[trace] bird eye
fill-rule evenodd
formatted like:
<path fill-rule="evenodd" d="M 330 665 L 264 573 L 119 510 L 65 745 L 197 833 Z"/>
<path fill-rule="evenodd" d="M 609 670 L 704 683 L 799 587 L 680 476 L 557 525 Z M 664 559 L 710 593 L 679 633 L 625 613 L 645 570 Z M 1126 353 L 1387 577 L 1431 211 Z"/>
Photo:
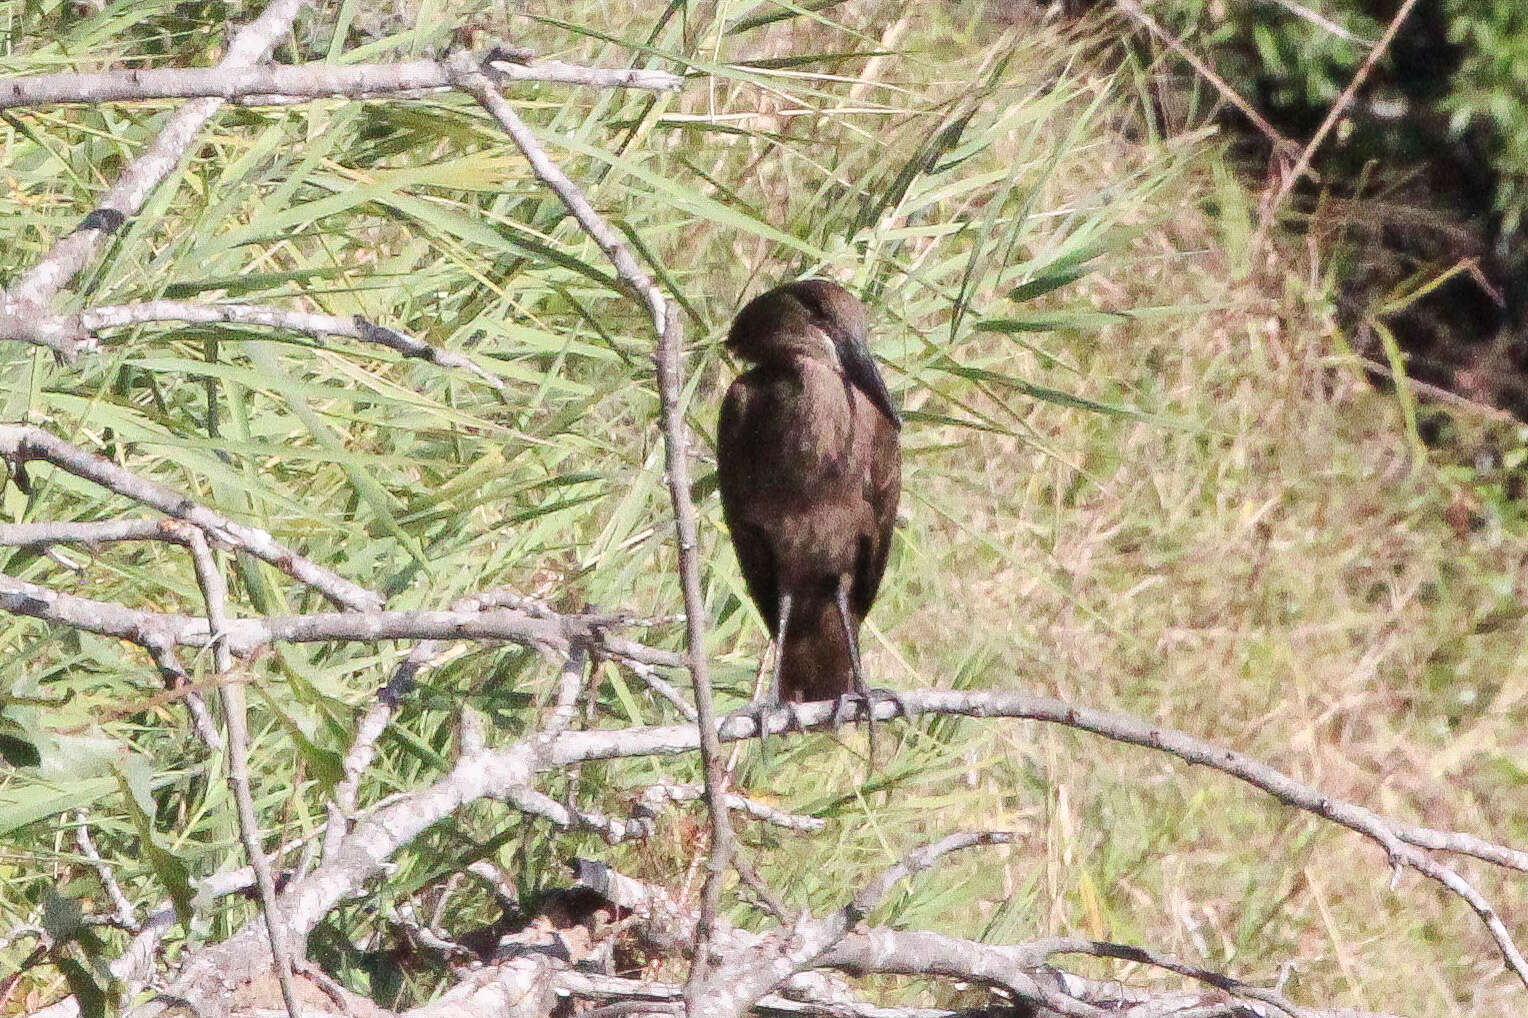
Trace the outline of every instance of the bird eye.
<path fill-rule="evenodd" d="M 814 295 L 803 295 L 799 298 L 801 304 L 814 319 L 826 321 L 829 317 L 826 313 L 819 299 Z"/>

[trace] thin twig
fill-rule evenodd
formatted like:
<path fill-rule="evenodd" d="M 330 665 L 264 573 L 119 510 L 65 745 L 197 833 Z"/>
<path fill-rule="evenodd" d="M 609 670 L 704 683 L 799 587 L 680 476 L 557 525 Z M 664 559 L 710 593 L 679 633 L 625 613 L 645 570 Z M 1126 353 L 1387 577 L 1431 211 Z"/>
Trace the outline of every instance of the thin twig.
<path fill-rule="evenodd" d="M 1522 423 L 1511 413 L 1466 397 L 1450 390 L 1407 375 L 1403 381 L 1418 393 L 1459 410 L 1473 414 L 1494 422 L 1516 426 Z M 1364 371 L 1371 371 L 1396 381 L 1395 373 L 1389 365 L 1370 357 L 1360 356 L 1358 360 Z"/>
<path fill-rule="evenodd" d="M 820 818 L 787 813 L 760 801 L 729 791 L 724 798 L 728 808 L 756 820 L 789 830 L 801 832 L 813 832 L 822 830 L 827 822 Z M 650 786 L 642 792 L 641 801 L 655 816 L 658 809 L 669 803 L 681 804 L 703 799 L 705 792 L 703 787 L 691 785 L 658 784 Z"/>
<path fill-rule="evenodd" d="M 1276 991 L 1248 984 L 1220 973 L 1166 956 L 1151 950 L 1130 945 L 1078 938 L 1054 938 L 1024 944 L 1021 950 L 1035 957 L 1033 965 L 1037 967 L 1047 959 L 1059 954 L 1079 954 L 1095 957 L 1127 961 L 1162 969 L 1193 979 L 1234 995 L 1268 1004 L 1284 1014 L 1296 1018 L 1304 1012 Z"/>
<path fill-rule="evenodd" d="M 235 802 L 239 831 L 247 859 L 254 873 L 280 991 L 290 1018 L 301 1018 L 301 1010 L 292 983 L 292 963 L 276 900 L 274 884 L 261 842 L 261 834 L 250 788 L 247 707 L 242 683 L 220 682 L 219 690 L 227 733 L 227 781 Z M 226 676 L 232 668 L 233 658 L 226 645 L 218 636 L 225 628 L 227 621 L 227 587 L 221 571 L 207 542 L 200 531 L 192 531 L 188 543 L 198 584 L 203 595 L 211 634 L 214 665 L 218 677 Z"/>
<path fill-rule="evenodd" d="M 477 99 L 499 123 L 528 161 L 534 173 L 558 198 L 605 254 L 620 277 L 646 305 L 658 337 L 656 356 L 668 488 L 674 508 L 679 571 L 687 628 L 686 654 L 694 689 L 712 840 L 703 897 L 700 945 L 695 953 L 690 982 L 694 983 L 708 966 L 705 943 L 718 906 L 722 879 L 736 854 L 735 839 L 722 792 L 722 773 L 705 647 L 705 607 L 700 587 L 696 514 L 690 491 L 688 431 L 681 404 L 683 332 L 682 317 L 638 263 L 615 230 L 601 218 L 583 194 L 547 154 L 540 143 L 488 78 L 466 64 L 458 64 L 454 83 Z"/>
<path fill-rule="evenodd" d="M 662 667 L 679 667 L 683 661 L 678 654 L 607 635 L 609 616 L 598 616 L 592 621 L 582 616 L 534 617 L 512 608 L 481 611 L 391 611 L 337 612 L 227 620 L 218 638 L 236 657 L 246 657 L 274 643 L 373 642 L 392 640 L 455 640 L 514 643 L 557 655 L 567 655 L 574 643 L 586 644 L 607 656 L 616 656 Z M 119 604 L 67 594 L 0 574 L 0 609 L 85 631 L 132 641 L 152 652 L 184 647 L 205 648 L 213 643 L 213 634 L 205 617 L 132 610 Z"/>
<path fill-rule="evenodd" d="M 125 519 L 127 520 L 81 522 L 56 521 L 22 524 L 0 524 L 0 546 L 47 548 L 57 543 L 82 544 L 93 547 L 101 544 L 138 541 L 149 541 L 189 547 L 193 537 L 199 537 L 200 532 L 177 520 Z M 190 679 L 174 653 L 173 642 L 154 641 L 143 644 L 153 657 L 166 687 L 172 690 L 185 690 L 184 698 L 194 731 L 202 742 L 214 751 L 222 749 L 222 742 L 200 693 L 189 686 Z"/>
<path fill-rule="evenodd" d="M 1374 41 L 1357 35 L 1316 11 L 1294 0 L 1268 0 L 1288 10 L 1289 12 L 1335 36 L 1365 46 L 1372 46 Z"/>
<path fill-rule="evenodd" d="M 467 866 L 464 872 L 478 880 L 492 893 L 499 907 L 506 913 L 518 914 L 521 908 L 518 889 L 506 874 L 495 865 L 485 860 L 477 860 Z"/>
<path fill-rule="evenodd" d="M 322 857 L 326 860 L 332 858 L 349 831 L 350 820 L 355 810 L 361 776 L 376 757 L 376 742 L 385 730 L 396 708 L 396 701 L 380 696 L 368 709 L 357 726 L 355 737 L 342 762 L 343 778 L 336 785 L 328 806 Z M 419 647 L 429 646 L 432 642 L 427 641 L 418 645 L 405 661 L 404 667 L 412 660 Z"/>
<path fill-rule="evenodd" d="M 1405 0 L 1378 41 L 1371 49 L 1365 61 L 1333 106 L 1309 142 L 1305 145 L 1292 169 L 1284 175 L 1279 187 L 1264 209 L 1258 230 L 1252 242 L 1253 251 L 1259 248 L 1284 201 L 1299 181 L 1308 171 L 1315 153 L 1345 112 L 1383 54 L 1388 48 L 1418 0 Z"/>
<path fill-rule="evenodd" d="M 128 305 L 98 307 L 74 314 L 50 316 L 34 314 L 0 315 L 0 340 L 24 342 L 49 348 L 66 360 L 104 349 L 96 336 L 101 331 L 153 323 L 223 324 L 260 326 L 309 336 L 321 341 L 328 336 L 337 336 L 386 347 L 408 358 L 423 360 L 442 368 L 467 371 L 502 393 L 506 383 L 462 354 L 436 347 L 360 316 L 339 316 L 256 305 L 187 302 L 160 300 Z"/>
<path fill-rule="evenodd" d="M 423 946 L 447 958 L 457 957 L 471 959 L 476 957 L 471 950 L 445 937 L 432 925 L 421 920 L 411 902 L 398 902 L 390 919 L 408 932 Z"/>
<path fill-rule="evenodd" d="M 88 859 L 95 870 L 113 905 L 113 914 L 116 925 L 129 932 L 136 933 L 141 927 L 130 904 L 121 890 L 111 866 L 102 860 L 91 838 L 87 815 L 83 809 L 76 812 L 76 838 L 82 854 Z"/>
<path fill-rule="evenodd" d="M 930 867 L 951 852 L 982 845 L 1013 843 L 1014 835 L 1000 832 L 973 832 L 953 835 L 914 851 L 864 886 L 846 905 L 820 920 L 802 917 L 774 935 L 724 953 L 724 958 L 703 982 L 691 979 L 686 988 L 686 1003 L 693 1013 L 699 1001 L 707 1018 L 737 1018 L 795 974 L 816 966 L 819 959 L 842 941 L 879 904 L 897 883 Z M 1062 1011 L 1074 1015 L 1093 1015 L 1092 1008 Z"/>
<path fill-rule="evenodd" d="M 694 707 L 684 699 L 673 685 L 659 675 L 652 667 L 628 657 L 613 659 L 624 665 L 655 693 L 668 702 L 687 720 L 693 722 L 698 721 L 698 715 Z"/>
<path fill-rule="evenodd" d="M 1239 94 L 1216 72 L 1181 41 L 1148 14 L 1133 0 L 1115 0 L 1116 6 L 1162 41 L 1217 90 L 1229 102 L 1238 109 L 1259 132 L 1269 139 L 1276 152 L 1293 152 L 1297 147 L 1294 142 L 1285 137 L 1244 98 Z"/>

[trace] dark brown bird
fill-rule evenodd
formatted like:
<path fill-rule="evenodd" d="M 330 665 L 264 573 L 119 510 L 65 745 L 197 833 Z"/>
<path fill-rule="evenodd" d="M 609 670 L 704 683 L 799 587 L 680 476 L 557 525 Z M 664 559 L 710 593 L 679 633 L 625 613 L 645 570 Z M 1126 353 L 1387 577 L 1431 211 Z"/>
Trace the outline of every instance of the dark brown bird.
<path fill-rule="evenodd" d="M 870 695 L 859 662 L 858 635 L 885 572 L 900 489 L 899 416 L 868 348 L 866 313 L 858 299 L 834 282 L 815 279 L 783 285 L 754 298 L 741 310 L 728 335 L 727 347 L 754 366 L 734 380 L 723 401 L 718 428 L 718 478 L 724 514 L 748 589 L 775 641 L 776 655 L 767 705 Z"/>

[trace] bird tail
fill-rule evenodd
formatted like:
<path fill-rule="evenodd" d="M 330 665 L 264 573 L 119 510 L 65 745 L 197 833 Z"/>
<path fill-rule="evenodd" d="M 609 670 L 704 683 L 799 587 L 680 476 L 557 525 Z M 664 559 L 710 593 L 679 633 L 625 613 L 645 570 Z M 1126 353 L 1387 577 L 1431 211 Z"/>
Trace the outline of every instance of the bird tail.
<path fill-rule="evenodd" d="M 853 688 L 853 674 L 848 641 L 836 604 L 832 600 L 812 601 L 792 612 L 787 624 L 786 638 L 779 652 L 782 656 L 781 665 L 780 694 L 783 702 L 805 702 L 837 698 Z M 854 619 L 856 631 L 860 624 Z"/>

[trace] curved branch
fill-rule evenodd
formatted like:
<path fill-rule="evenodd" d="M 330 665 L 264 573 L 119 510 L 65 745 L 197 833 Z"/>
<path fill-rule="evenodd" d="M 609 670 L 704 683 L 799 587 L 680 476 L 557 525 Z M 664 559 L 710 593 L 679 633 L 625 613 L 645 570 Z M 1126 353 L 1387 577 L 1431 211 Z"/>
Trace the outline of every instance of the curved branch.
<path fill-rule="evenodd" d="M 74 446 L 39 427 L 28 425 L 0 425 L 0 456 L 13 462 L 45 461 L 69 473 L 202 529 L 213 543 L 250 553 L 318 591 L 338 606 L 360 610 L 381 607 L 382 596 L 345 579 L 282 545 L 265 531 L 231 521 L 220 514 L 158 484 L 141 477 L 104 458 Z"/>
<path fill-rule="evenodd" d="M 698 557 L 698 528 L 689 472 L 689 436 L 681 402 L 683 370 L 683 328 L 680 314 L 636 260 L 615 230 L 599 215 L 587 198 L 546 153 L 538 140 L 488 78 L 464 62 L 455 64 L 455 84 L 470 94 L 493 116 L 531 165 L 538 178 L 552 190 L 588 236 L 601 248 L 624 284 L 634 292 L 648 309 L 657 338 L 656 362 L 668 489 L 674 512 L 679 577 L 686 616 L 686 657 L 694 691 L 712 845 L 702 892 L 701 949 L 696 951 L 691 980 L 703 976 L 707 956 L 703 945 L 716 916 L 722 879 L 736 856 L 736 839 L 723 797 L 724 784 L 705 646 L 706 626 Z M 771 897 L 746 864 L 738 870 L 768 902 Z"/>

